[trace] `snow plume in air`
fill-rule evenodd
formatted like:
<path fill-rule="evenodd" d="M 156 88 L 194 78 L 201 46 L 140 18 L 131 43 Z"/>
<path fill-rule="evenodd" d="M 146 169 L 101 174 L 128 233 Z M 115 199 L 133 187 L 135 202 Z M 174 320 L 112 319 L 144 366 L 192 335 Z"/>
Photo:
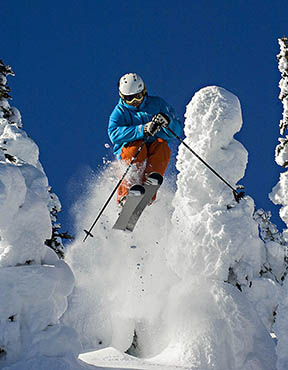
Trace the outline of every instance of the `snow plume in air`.
<path fill-rule="evenodd" d="M 99 178 L 91 179 L 90 193 L 77 204 L 78 238 L 68 251 L 67 259 L 76 277 L 76 287 L 69 303 L 69 308 L 63 321 L 78 330 L 84 349 L 100 348 L 111 346 L 139 357 L 149 357 L 150 362 L 161 364 L 162 368 L 169 365 L 180 366 L 192 369 L 239 370 L 275 370 L 274 344 L 252 304 L 254 295 L 248 296 L 248 291 L 256 280 L 263 260 L 263 244 L 258 235 L 258 224 L 253 220 L 254 202 L 249 196 L 238 204 L 234 199 L 232 191 L 181 145 L 177 159 L 178 176 L 176 193 L 174 199 L 165 181 L 158 194 L 158 201 L 144 212 L 132 234 L 111 229 L 117 217 L 117 207 L 114 200 L 109 206 L 93 231 L 94 237 L 82 243 L 84 236 L 83 229 L 89 227 L 116 184 L 115 168 L 112 164 Z M 240 103 L 235 96 L 222 88 L 208 87 L 197 92 L 187 107 L 185 126 L 186 142 L 234 187 L 244 174 L 247 161 L 246 149 L 232 137 L 242 126 Z"/>
<path fill-rule="evenodd" d="M 169 287 L 176 277 L 167 267 L 166 262 L 165 250 L 169 240 L 168 235 L 171 225 L 171 203 L 172 193 L 169 189 L 168 178 L 158 193 L 158 199 L 151 207 L 147 207 L 132 233 L 112 229 L 114 223 L 120 210 L 114 197 L 92 232 L 94 237 L 90 237 L 83 243 L 84 233 L 83 229 L 89 228 L 117 183 L 118 178 L 115 174 L 120 175 L 124 168 L 119 168 L 118 163 L 112 163 L 106 170 L 95 176 L 91 176 L 89 188 L 83 198 L 75 206 L 75 214 L 77 233 L 77 237 L 74 243 L 69 248 L 66 258 L 74 273 L 76 280 L 76 287 L 70 300 L 69 309 L 64 318 L 64 322 L 75 327 L 80 335 L 84 349 L 101 348 L 112 346 L 123 351 L 130 350 L 137 331 L 137 340 L 141 342 L 141 352 L 148 355 L 156 353 L 163 344 L 159 343 L 153 343 L 153 335 L 161 326 L 161 312 Z"/>

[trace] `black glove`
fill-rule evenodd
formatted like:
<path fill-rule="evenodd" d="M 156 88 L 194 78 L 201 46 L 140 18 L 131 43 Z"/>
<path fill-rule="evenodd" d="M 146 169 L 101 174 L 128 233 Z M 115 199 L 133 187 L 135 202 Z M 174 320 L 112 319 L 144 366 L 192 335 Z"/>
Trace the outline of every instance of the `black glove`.
<path fill-rule="evenodd" d="M 147 136 L 154 136 L 161 128 L 161 126 L 158 126 L 160 125 L 152 121 L 150 122 L 148 122 L 144 127 L 144 135 Z"/>
<path fill-rule="evenodd" d="M 165 114 L 160 112 L 160 113 L 157 114 L 153 116 L 152 121 L 146 124 L 144 128 L 144 135 L 148 135 L 153 136 L 163 128 L 168 126 L 170 121 L 169 117 Z"/>
<path fill-rule="evenodd" d="M 161 112 L 159 112 L 159 113 L 153 116 L 152 121 L 158 123 L 158 126 L 159 124 L 161 128 L 166 127 L 168 126 L 170 122 L 170 118 L 165 114 Z"/>

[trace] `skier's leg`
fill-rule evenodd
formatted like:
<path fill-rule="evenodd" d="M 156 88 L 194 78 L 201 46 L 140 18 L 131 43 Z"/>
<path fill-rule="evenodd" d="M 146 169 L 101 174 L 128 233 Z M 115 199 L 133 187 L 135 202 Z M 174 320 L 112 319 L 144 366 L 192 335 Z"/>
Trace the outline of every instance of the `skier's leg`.
<path fill-rule="evenodd" d="M 150 144 L 149 145 L 147 151 L 148 151 L 147 156 L 147 160 L 145 172 L 145 176 L 147 177 L 150 173 L 155 172 L 160 173 L 163 177 L 169 164 L 171 152 L 168 143 L 164 140 L 160 138 L 158 138 Z M 156 198 L 156 194 L 155 194 L 152 200 L 153 202 Z"/>
<path fill-rule="evenodd" d="M 160 138 L 155 139 L 152 143 L 148 145 L 147 152 L 147 160 L 145 172 L 146 177 L 150 173 L 155 172 L 160 173 L 163 177 L 168 165 L 170 160 L 170 156 L 171 152 L 168 143 L 164 140 Z"/>
<path fill-rule="evenodd" d="M 118 203 L 127 195 L 129 188 L 132 184 L 137 182 L 142 183 L 143 176 L 144 170 L 144 164 L 147 157 L 147 148 L 145 144 L 144 146 L 138 155 L 134 163 L 135 165 L 134 170 L 133 168 L 134 164 L 132 167 L 129 175 L 127 179 L 123 180 L 118 189 L 117 196 L 117 201 Z M 122 148 L 121 153 L 121 161 L 125 163 L 125 165 L 129 165 L 129 164 L 136 153 L 139 147 L 143 144 L 143 140 L 137 140 L 132 142 L 128 143 Z"/>

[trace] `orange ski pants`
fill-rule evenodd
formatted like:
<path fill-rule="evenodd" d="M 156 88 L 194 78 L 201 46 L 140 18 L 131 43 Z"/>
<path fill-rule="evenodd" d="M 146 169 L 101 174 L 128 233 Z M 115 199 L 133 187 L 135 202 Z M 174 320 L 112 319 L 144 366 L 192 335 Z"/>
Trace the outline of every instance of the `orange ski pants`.
<path fill-rule="evenodd" d="M 167 142 L 161 138 L 157 138 L 151 143 L 146 143 L 138 155 L 134 163 L 135 163 L 141 173 L 139 181 L 142 183 L 146 180 L 145 179 L 150 173 L 155 172 L 160 173 L 163 177 L 168 165 L 170 160 L 170 156 L 171 152 Z M 138 140 L 131 142 L 124 145 L 121 151 L 121 160 L 126 162 L 128 166 L 132 159 L 143 142 L 142 140 Z M 117 198 L 117 202 L 127 195 L 129 188 L 132 184 L 127 180 L 124 179 L 120 185 L 118 189 Z M 145 169 L 142 168 L 145 162 Z M 155 200 L 156 196 L 152 199 Z"/>

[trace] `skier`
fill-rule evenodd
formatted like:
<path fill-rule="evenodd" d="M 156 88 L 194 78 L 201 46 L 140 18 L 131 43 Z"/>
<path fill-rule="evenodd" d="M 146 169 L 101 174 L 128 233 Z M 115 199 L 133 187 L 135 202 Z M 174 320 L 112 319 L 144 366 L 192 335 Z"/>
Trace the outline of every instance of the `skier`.
<path fill-rule="evenodd" d="M 148 96 L 144 82 L 138 74 L 134 73 L 128 73 L 121 77 L 118 85 L 120 98 L 110 117 L 108 129 L 108 134 L 111 141 L 114 145 L 114 153 L 119 160 L 129 164 L 139 148 L 145 139 L 145 143 L 135 161 L 140 182 L 144 183 L 148 175 L 153 172 L 160 173 L 163 177 L 170 160 L 170 149 L 168 143 L 175 137 L 164 127 L 168 127 L 179 136 L 182 131 L 181 123 L 173 108 L 165 102 L 162 98 L 155 96 Z M 123 205 L 127 196 L 131 182 L 123 180 L 119 187 L 117 195 L 117 202 Z M 153 198 L 155 201 L 156 194 Z"/>

